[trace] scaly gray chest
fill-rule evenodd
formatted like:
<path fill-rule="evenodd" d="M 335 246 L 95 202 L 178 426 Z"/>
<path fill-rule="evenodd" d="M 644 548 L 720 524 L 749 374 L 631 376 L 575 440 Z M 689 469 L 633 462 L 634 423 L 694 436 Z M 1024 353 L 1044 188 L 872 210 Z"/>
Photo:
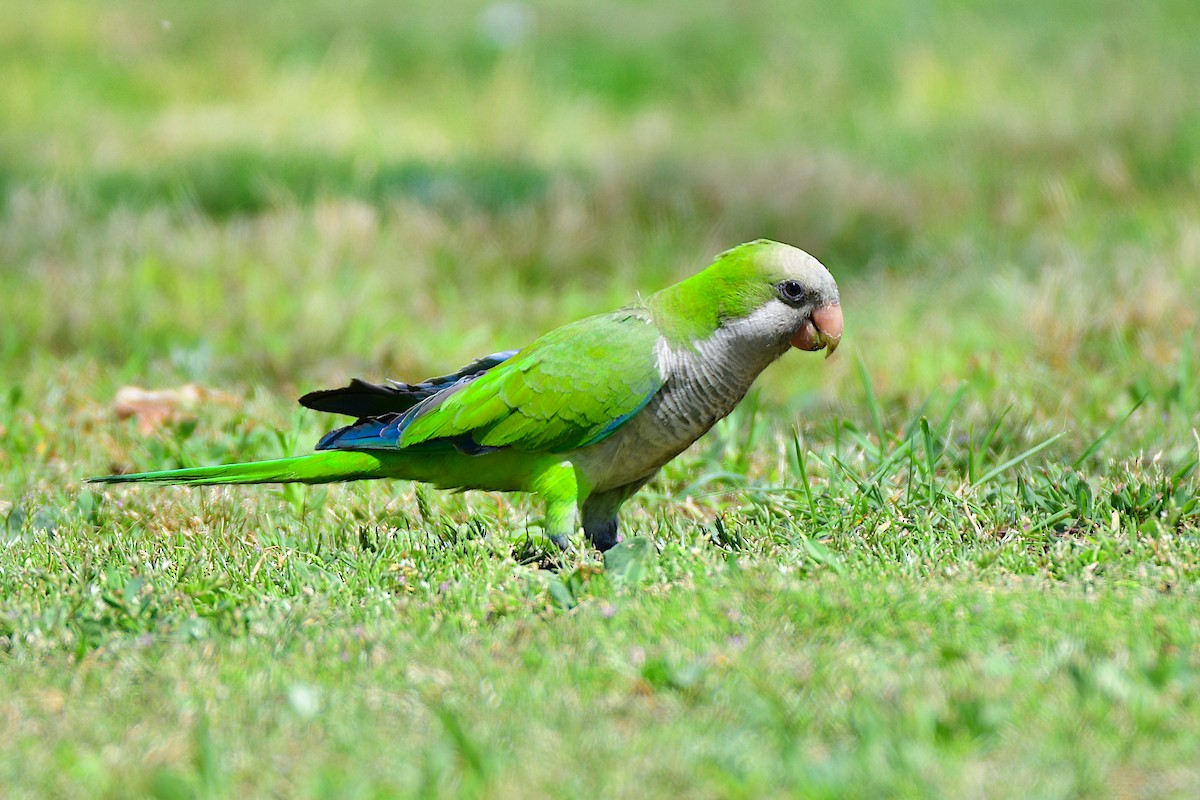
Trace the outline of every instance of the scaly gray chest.
<path fill-rule="evenodd" d="M 787 350 L 787 343 L 742 335 L 741 330 L 720 331 L 710 340 L 697 344 L 695 348 L 674 348 L 662 343 L 657 351 L 659 368 L 667 378 L 665 385 L 643 410 L 604 441 L 574 453 L 572 460 L 594 484 L 594 491 L 600 492 L 644 479 L 686 449 L 739 403 L 761 371 Z"/>

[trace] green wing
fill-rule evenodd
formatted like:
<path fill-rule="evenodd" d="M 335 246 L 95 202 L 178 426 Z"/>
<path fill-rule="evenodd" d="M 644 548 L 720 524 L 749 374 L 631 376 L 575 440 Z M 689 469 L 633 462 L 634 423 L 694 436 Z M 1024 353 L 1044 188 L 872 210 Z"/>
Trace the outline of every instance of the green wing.
<path fill-rule="evenodd" d="M 401 434 L 400 445 L 406 447 L 435 440 L 468 437 L 481 447 L 511 447 L 528 451 L 562 452 L 596 443 L 606 437 L 645 406 L 664 384 L 656 363 L 655 348 L 659 332 L 637 311 L 621 311 L 585 319 L 550 332 L 505 362 L 478 377 L 418 414 Z"/>

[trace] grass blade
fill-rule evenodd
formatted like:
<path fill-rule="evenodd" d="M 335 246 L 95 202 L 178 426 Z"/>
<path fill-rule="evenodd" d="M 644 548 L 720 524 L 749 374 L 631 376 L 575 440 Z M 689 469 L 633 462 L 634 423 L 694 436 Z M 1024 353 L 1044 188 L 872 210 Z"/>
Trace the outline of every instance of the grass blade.
<path fill-rule="evenodd" d="M 1039 452 L 1045 449 L 1064 436 L 1065 432 L 1056 435 L 1012 458 L 984 474 L 974 485 L 978 487 L 991 481 L 1007 470 L 1018 465 Z"/>
<path fill-rule="evenodd" d="M 923 416 L 920 419 L 920 428 L 923 438 L 923 442 L 927 463 L 928 501 L 931 508 L 935 501 L 935 473 L 937 457 L 934 452 L 933 435 L 927 418 Z"/>
<path fill-rule="evenodd" d="M 1077 469 L 1099 450 L 1108 439 L 1119 430 L 1130 417 L 1138 410 L 1148 397 L 1148 393 L 1143 393 L 1124 416 L 1115 422 L 1088 447 L 1080 457 L 1073 462 L 1072 467 Z"/>
<path fill-rule="evenodd" d="M 816 510 L 811 488 L 808 478 L 806 460 L 804 449 L 801 444 L 801 435 L 798 428 L 793 428 L 793 446 L 805 496 L 808 504 L 810 518 L 815 527 L 817 520 Z"/>
<path fill-rule="evenodd" d="M 878 448 L 878 457 L 881 461 L 883 457 L 884 429 L 882 417 L 882 411 L 873 388 L 872 379 L 860 354 L 856 360 L 857 369 L 863 385 L 868 407 L 877 436 Z"/>

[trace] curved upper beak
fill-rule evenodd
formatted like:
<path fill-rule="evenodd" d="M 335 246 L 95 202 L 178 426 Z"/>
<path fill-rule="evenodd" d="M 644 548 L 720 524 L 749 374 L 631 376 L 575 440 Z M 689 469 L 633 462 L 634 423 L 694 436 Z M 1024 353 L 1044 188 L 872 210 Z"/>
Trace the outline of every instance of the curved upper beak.
<path fill-rule="evenodd" d="M 830 356 L 837 347 L 842 336 L 844 323 L 840 304 L 835 303 L 815 309 L 811 316 L 791 340 L 792 346 L 809 351 L 826 350 L 826 357 Z"/>
<path fill-rule="evenodd" d="M 841 340 L 843 331 L 843 315 L 839 303 L 815 309 L 812 315 L 812 320 L 814 325 L 823 339 L 826 350 L 826 358 L 833 354 Z"/>

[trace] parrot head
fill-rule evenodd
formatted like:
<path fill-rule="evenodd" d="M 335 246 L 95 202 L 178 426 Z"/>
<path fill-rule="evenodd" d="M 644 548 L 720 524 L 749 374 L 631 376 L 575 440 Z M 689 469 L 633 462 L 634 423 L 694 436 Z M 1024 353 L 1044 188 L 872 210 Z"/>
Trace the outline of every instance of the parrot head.
<path fill-rule="evenodd" d="M 710 266 L 693 277 L 663 291 L 654 298 L 652 305 L 667 312 L 660 317 L 682 343 L 704 339 L 722 329 L 745 341 L 749 353 L 764 348 L 780 354 L 790 346 L 807 351 L 825 350 L 831 355 L 840 342 L 844 326 L 838 288 L 829 271 L 811 255 L 797 248 L 770 240 L 762 239 L 734 247 L 720 254 Z"/>
<path fill-rule="evenodd" d="M 746 278 L 760 283 L 760 294 L 770 297 L 765 304 L 774 317 L 779 317 L 784 331 L 795 330 L 788 340 L 792 347 L 807 351 L 826 350 L 826 357 L 832 354 L 840 342 L 843 331 L 843 320 L 838 288 L 831 274 L 817 259 L 800 249 L 769 240 L 757 240 L 724 253 L 746 260 L 756 268 Z M 770 287 L 770 291 L 762 291 L 762 285 Z"/>

